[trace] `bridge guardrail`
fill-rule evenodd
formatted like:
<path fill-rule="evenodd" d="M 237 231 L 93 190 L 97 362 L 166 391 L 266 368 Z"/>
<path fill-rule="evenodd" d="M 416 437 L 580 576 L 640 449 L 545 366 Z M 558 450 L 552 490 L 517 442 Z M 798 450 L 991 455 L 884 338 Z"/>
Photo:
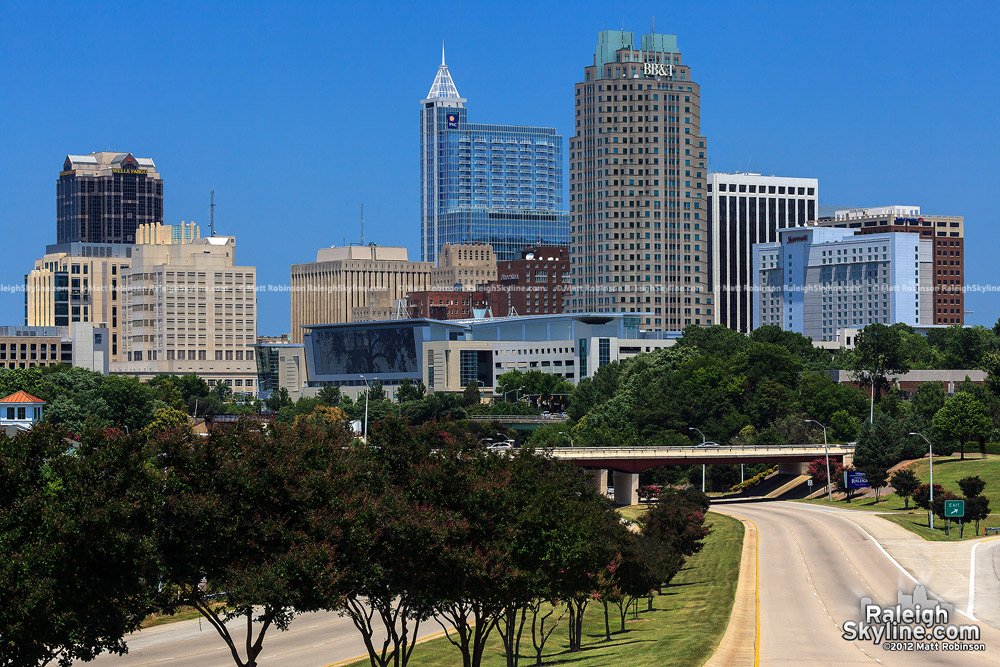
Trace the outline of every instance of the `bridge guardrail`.
<path fill-rule="evenodd" d="M 608 453 L 612 452 L 631 453 L 647 453 L 656 451 L 679 452 L 735 451 L 758 450 L 774 450 L 805 449 L 823 451 L 824 449 L 853 450 L 855 446 L 848 444 L 833 444 L 828 446 L 811 444 L 798 444 L 796 445 L 724 445 L 707 447 L 689 446 L 674 446 L 664 447 L 656 446 L 634 447 L 570 447 L 572 446 L 548 448 L 552 451 L 575 451 L 583 453 L 592 452 Z"/>

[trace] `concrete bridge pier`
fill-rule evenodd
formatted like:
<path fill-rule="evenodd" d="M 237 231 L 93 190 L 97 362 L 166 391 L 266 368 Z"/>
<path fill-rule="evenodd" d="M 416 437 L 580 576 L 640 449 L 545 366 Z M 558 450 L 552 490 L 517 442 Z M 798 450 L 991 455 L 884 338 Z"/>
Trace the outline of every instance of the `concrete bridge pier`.
<path fill-rule="evenodd" d="M 788 463 L 779 463 L 778 470 L 778 474 L 786 474 L 801 475 L 808 474 L 808 463 L 802 462 L 790 462 Z"/>
<path fill-rule="evenodd" d="M 626 506 L 638 503 L 638 474 L 634 473 L 614 471 L 613 477 L 614 499 L 615 504 L 621 506 Z"/>
<path fill-rule="evenodd" d="M 608 477 L 606 469 L 593 469 L 587 471 L 590 475 L 587 483 L 588 487 L 592 488 L 598 492 L 601 496 L 606 496 L 608 488 Z"/>

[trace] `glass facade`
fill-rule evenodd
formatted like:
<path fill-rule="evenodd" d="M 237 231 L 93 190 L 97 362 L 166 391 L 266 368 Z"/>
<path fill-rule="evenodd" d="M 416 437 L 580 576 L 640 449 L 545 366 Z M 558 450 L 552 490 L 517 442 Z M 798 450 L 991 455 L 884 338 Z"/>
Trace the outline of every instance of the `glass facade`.
<path fill-rule="evenodd" d="M 569 218 L 563 207 L 562 182 L 562 138 L 554 129 L 525 126 L 468 123 L 463 98 L 426 98 L 421 113 L 421 261 L 436 261 L 439 248 L 445 244 L 490 243 L 500 261 L 519 259 L 520 250 L 531 245 L 567 245 L 569 241 Z"/>

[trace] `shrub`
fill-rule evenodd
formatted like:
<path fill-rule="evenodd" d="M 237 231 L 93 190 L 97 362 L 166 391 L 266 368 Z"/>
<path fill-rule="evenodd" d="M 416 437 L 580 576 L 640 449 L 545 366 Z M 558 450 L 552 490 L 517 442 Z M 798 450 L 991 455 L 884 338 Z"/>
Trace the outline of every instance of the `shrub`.
<path fill-rule="evenodd" d="M 762 481 L 771 474 L 777 471 L 778 466 L 776 465 L 740 483 L 733 485 L 730 490 L 735 492 L 739 492 L 756 485 Z"/>
<path fill-rule="evenodd" d="M 929 484 L 922 484 L 913 492 L 912 497 L 916 505 L 921 508 L 927 510 L 930 506 L 929 500 L 930 490 Z M 939 484 L 934 484 L 934 496 L 935 500 L 946 492 L 943 486 Z"/>

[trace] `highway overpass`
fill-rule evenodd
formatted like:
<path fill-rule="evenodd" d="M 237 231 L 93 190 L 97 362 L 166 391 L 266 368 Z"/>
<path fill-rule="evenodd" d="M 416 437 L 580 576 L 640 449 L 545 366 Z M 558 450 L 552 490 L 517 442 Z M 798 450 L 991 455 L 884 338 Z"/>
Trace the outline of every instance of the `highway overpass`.
<path fill-rule="evenodd" d="M 607 471 L 612 470 L 616 504 L 627 505 L 637 503 L 638 473 L 650 468 L 668 465 L 729 464 L 777 463 L 781 473 L 802 474 L 809 462 L 822 457 L 827 449 L 823 444 L 795 444 L 776 446 L 743 446 L 633 447 L 629 448 L 607 447 L 570 447 L 549 449 L 547 453 L 554 458 L 571 461 L 577 466 L 595 471 L 592 484 L 598 488 L 607 488 Z M 830 459 L 849 465 L 853 461 L 854 445 L 832 444 L 828 448 Z"/>

